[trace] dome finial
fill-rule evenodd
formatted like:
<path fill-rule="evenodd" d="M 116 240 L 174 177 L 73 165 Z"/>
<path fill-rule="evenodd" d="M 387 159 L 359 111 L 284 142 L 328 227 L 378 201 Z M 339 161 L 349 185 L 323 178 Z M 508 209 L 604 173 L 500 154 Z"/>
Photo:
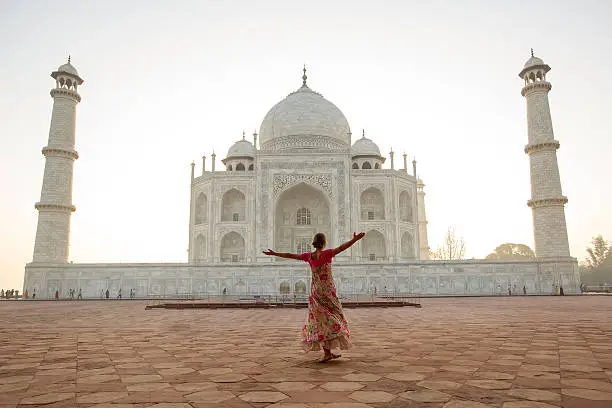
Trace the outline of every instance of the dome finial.
<path fill-rule="evenodd" d="M 69 53 L 68 59 L 68 63 L 72 62 L 71 61 L 71 56 Z"/>
<path fill-rule="evenodd" d="M 242 140 L 245 140 L 245 132 L 243 129 L 242 136 Z"/>
<path fill-rule="evenodd" d="M 531 50 L 531 57 L 534 57 L 534 51 L 532 47 Z"/>
<path fill-rule="evenodd" d="M 365 129 L 362 129 L 362 138 L 365 138 Z"/>
<path fill-rule="evenodd" d="M 303 82 L 303 86 L 307 86 L 307 79 L 306 70 L 307 72 L 306 67 L 304 63 L 303 70 L 303 74 L 302 78 Z"/>

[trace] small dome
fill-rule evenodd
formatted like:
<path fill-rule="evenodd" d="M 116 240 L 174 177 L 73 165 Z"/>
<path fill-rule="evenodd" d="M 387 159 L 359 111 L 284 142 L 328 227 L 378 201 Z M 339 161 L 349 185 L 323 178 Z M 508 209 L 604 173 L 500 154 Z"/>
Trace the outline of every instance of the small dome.
<path fill-rule="evenodd" d="M 227 154 L 227 158 L 236 157 L 254 157 L 256 149 L 251 142 L 244 139 L 238 141 L 231 146 Z"/>
<path fill-rule="evenodd" d="M 379 147 L 370 139 L 369 139 L 364 136 L 356 141 L 352 146 L 351 153 L 353 157 L 358 156 L 375 156 L 379 157 L 381 156 Z"/>
<path fill-rule="evenodd" d="M 525 62 L 524 67 L 524 68 L 528 68 L 533 66 L 544 65 L 545 65 L 544 61 L 540 58 L 533 56 L 532 56 Z"/>
<path fill-rule="evenodd" d="M 75 67 L 69 62 L 68 63 L 61 65 L 57 70 L 57 72 L 61 72 L 70 74 L 78 77 L 79 76 L 77 71 Z"/>

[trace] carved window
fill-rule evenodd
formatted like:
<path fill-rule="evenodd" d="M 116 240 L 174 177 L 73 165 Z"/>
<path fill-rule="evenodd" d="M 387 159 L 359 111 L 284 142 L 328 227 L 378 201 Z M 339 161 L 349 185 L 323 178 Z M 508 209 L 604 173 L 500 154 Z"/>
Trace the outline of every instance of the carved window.
<path fill-rule="evenodd" d="M 372 253 L 370 254 L 369 255 L 369 260 L 371 261 L 375 261 L 376 259 L 376 254 Z"/>
<path fill-rule="evenodd" d="M 232 255 L 231 258 L 231 262 L 236 263 L 237 263 L 239 259 L 238 255 Z"/>
<path fill-rule="evenodd" d="M 235 222 L 239 221 L 239 213 L 233 213 L 232 220 Z"/>
<path fill-rule="evenodd" d="M 373 211 L 369 211 L 367 215 L 367 219 L 370 220 L 372 220 L 376 219 L 374 217 L 374 213 Z"/>
<path fill-rule="evenodd" d="M 245 171 L 245 167 L 243 163 L 238 163 L 236 166 L 236 171 Z"/>
<path fill-rule="evenodd" d="M 359 165 L 357 163 L 353 163 L 352 168 L 355 169 L 359 169 Z"/>
<path fill-rule="evenodd" d="M 301 208 L 297 210 L 296 224 L 299 225 L 310 225 L 311 223 L 311 213 L 309 209 L 305 208 Z"/>
<path fill-rule="evenodd" d="M 311 248 L 310 244 L 308 239 L 302 239 L 298 241 L 297 246 L 297 253 L 300 254 L 307 252 L 310 252 Z"/>

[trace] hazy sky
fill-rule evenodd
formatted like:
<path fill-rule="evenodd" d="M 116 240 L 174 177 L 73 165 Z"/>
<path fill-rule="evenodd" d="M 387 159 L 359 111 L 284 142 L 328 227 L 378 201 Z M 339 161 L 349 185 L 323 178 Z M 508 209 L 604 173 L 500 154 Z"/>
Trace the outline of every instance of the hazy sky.
<path fill-rule="evenodd" d="M 528 159 L 522 150 L 527 142 L 525 102 L 519 93 L 523 82 L 516 76 L 529 56 L 530 47 L 552 67 L 550 102 L 556 139 L 562 144 L 558 156 L 564 194 L 569 197 L 566 213 L 572 255 L 582 259 L 592 236 L 600 234 L 612 240 L 612 191 L 610 187 L 612 140 L 610 121 L 612 90 L 612 2 L 592 1 L 206 1 L 0 1 L 0 27 L 2 92 L 0 98 L 0 169 L 3 197 L 0 201 L 0 287 L 22 287 L 24 265 L 31 260 L 37 220 L 34 204 L 40 196 L 44 164 L 41 148 L 47 143 L 52 103 L 49 93 L 55 82 L 48 76 L 72 54 L 72 61 L 85 81 L 79 91 L 83 99 L 78 106 L 76 144 L 80 157 L 76 163 L 73 201 L 78 211 L 72 215 L 71 258 L 74 262 L 117 261 L 183 261 L 187 259 L 190 161 L 195 160 L 200 173 L 201 154 L 216 151 L 221 160 L 233 142 L 257 129 L 269 108 L 301 85 L 302 63 L 308 66 L 309 85 L 338 106 L 348 118 L 355 140 L 363 127 L 386 155 L 393 146 L 398 164 L 404 151 L 418 159 L 418 172 L 425 182 L 430 246 L 435 249 L 449 225 L 465 238 L 469 257 L 484 257 L 501 242 L 520 242 L 533 246 Z"/>

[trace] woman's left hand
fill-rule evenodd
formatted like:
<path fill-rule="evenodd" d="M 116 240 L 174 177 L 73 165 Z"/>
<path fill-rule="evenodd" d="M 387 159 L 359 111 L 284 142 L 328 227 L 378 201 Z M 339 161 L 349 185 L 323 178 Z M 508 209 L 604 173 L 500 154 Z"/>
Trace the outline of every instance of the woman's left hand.
<path fill-rule="evenodd" d="M 276 255 L 276 252 L 270 249 L 266 250 L 268 251 L 263 251 L 264 254 L 270 256 L 272 256 Z"/>
<path fill-rule="evenodd" d="M 365 233 L 363 232 L 359 232 L 361 233 L 354 233 L 354 235 L 353 239 L 356 241 L 360 240 L 361 239 L 365 236 Z"/>

